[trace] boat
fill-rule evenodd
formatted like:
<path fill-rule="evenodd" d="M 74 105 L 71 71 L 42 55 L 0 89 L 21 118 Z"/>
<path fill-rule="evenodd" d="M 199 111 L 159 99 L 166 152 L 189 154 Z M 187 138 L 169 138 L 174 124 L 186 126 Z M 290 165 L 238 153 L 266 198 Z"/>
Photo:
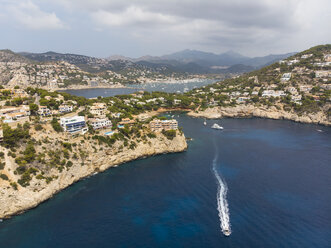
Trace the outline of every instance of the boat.
<path fill-rule="evenodd" d="M 225 229 L 224 231 L 223 229 L 223 234 L 228 237 L 229 235 L 230 237 L 231 231 L 229 229 Z"/>
<path fill-rule="evenodd" d="M 216 123 L 214 123 L 211 127 L 211 128 L 219 130 L 223 130 L 224 128 Z"/>
<path fill-rule="evenodd" d="M 203 125 L 204 124 L 205 127 L 207 124 L 206 120 L 205 118 Z"/>

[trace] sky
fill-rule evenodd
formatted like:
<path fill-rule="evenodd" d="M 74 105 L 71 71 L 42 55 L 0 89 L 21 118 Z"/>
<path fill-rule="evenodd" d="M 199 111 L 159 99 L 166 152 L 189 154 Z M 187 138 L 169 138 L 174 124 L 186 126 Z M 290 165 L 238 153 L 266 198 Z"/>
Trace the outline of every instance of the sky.
<path fill-rule="evenodd" d="M 200 50 L 219 54 L 231 50 L 247 56 L 260 56 L 283 53 L 301 51 L 316 45 L 331 43 L 331 0 L 325 0 L 0 0 L 0 49 L 10 49 L 16 52 L 39 52 L 54 51 L 64 53 L 73 53 L 99 57 L 107 57 L 111 55 L 122 55 L 132 57 L 147 55 L 157 56 L 171 53 L 186 49 Z"/>

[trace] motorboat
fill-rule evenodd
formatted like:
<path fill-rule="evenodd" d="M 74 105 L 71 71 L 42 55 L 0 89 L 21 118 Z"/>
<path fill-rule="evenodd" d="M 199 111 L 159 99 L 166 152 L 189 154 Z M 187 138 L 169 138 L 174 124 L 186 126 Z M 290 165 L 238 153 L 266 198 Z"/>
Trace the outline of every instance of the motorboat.
<path fill-rule="evenodd" d="M 216 123 L 214 123 L 211 127 L 211 128 L 219 130 L 223 130 L 224 128 Z"/>
<path fill-rule="evenodd" d="M 206 120 L 205 119 L 203 124 L 204 124 L 205 127 L 207 124 Z"/>
<path fill-rule="evenodd" d="M 223 229 L 223 234 L 228 237 L 229 235 L 230 237 L 231 231 L 229 229 L 225 229 L 224 231 Z"/>

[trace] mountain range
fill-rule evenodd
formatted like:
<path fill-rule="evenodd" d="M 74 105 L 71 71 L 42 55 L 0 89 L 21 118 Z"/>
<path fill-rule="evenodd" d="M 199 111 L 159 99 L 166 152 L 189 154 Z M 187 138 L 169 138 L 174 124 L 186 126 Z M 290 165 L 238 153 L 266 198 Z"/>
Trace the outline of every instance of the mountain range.
<path fill-rule="evenodd" d="M 275 54 L 259 57 L 247 57 L 233 51 L 217 54 L 206 52 L 186 49 L 185 50 L 170 54 L 161 56 L 144 56 L 137 58 L 130 58 L 119 55 L 115 55 L 105 58 L 99 58 L 82 55 L 57 53 L 52 51 L 44 53 L 32 53 L 26 52 L 14 53 L 10 51 L 15 58 L 29 59 L 29 60 L 41 62 L 54 61 L 65 61 L 76 65 L 88 71 L 99 70 L 108 70 L 120 71 L 130 67 L 139 67 L 149 68 L 157 70 L 161 68 L 164 70 L 176 72 L 204 74 L 211 73 L 243 73 L 251 71 L 273 63 L 291 56 L 296 53 L 279 54 Z M 10 50 L 2 50 L 6 52 Z"/>

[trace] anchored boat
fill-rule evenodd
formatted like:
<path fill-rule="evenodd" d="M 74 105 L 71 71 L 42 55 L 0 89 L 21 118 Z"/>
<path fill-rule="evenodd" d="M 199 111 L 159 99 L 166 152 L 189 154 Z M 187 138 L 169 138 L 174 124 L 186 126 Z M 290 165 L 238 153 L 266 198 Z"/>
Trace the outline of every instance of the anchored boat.
<path fill-rule="evenodd" d="M 223 130 L 224 128 L 216 123 L 212 125 L 211 128 L 219 130 Z"/>

